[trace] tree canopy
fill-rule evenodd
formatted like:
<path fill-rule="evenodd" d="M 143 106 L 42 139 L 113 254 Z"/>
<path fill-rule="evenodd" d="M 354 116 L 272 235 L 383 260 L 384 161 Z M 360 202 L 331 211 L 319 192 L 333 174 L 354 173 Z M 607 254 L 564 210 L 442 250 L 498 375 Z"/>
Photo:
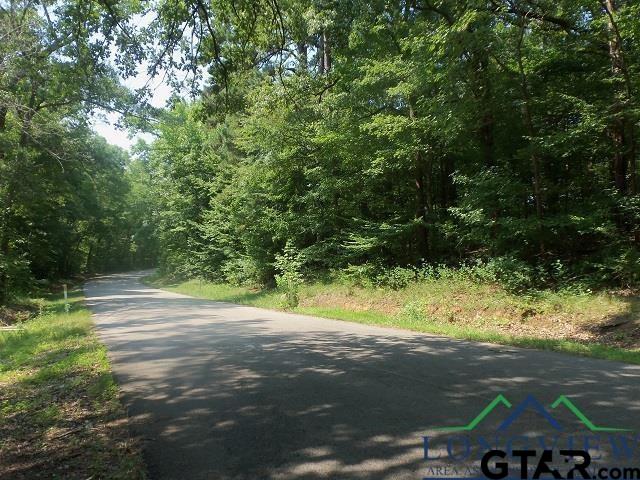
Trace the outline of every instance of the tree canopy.
<path fill-rule="evenodd" d="M 136 225 L 131 212 L 131 191 L 126 172 L 128 157 L 125 152 L 108 144 L 92 132 L 89 117 L 96 107 L 123 111 L 133 102 L 134 94 L 120 85 L 119 77 L 131 73 L 134 49 L 126 61 L 111 62 L 111 57 L 126 53 L 121 46 L 127 16 L 134 13 L 136 4 L 118 6 L 129 11 L 124 17 L 116 17 L 108 3 L 88 1 L 0 1 L 0 157 L 0 304 L 13 292 L 27 289 L 33 280 L 66 277 L 82 272 L 127 267 L 137 251 L 131 240 Z"/>
<path fill-rule="evenodd" d="M 161 264 L 169 271 L 235 281 L 272 282 L 277 257 L 288 246 L 298 252 L 307 273 L 367 264 L 380 266 L 498 261 L 516 270 L 535 267 L 542 278 L 552 280 L 559 273 L 605 282 L 634 283 L 638 278 L 639 219 L 637 181 L 638 79 L 640 8 L 635 2 L 452 1 L 398 2 L 165 2 L 153 27 L 168 48 L 181 43 L 181 69 L 207 68 L 209 85 L 195 102 L 174 104 L 162 121 L 159 140 L 149 147 L 149 167 L 157 177 Z"/>
<path fill-rule="evenodd" d="M 529 271 L 535 283 L 552 284 L 561 278 L 628 286 L 640 281 L 640 201 L 637 174 L 640 70 L 640 4 L 629 0 L 413 0 L 407 1 L 157 0 L 153 2 L 10 1 L 0 12 L 2 32 L 0 83 L 0 195 L 2 231 L 0 270 L 5 285 L 19 268 L 37 278 L 154 263 L 172 274 L 243 283 L 272 284 L 284 258 L 291 258 L 308 277 L 346 268 L 471 264 L 493 262 L 508 275 Z M 130 112 L 144 110 L 144 91 L 130 92 L 119 85 L 118 76 L 131 75 L 143 60 L 152 74 L 163 72 L 181 95 L 157 115 L 156 142 L 141 146 L 134 160 L 95 139 L 86 124 L 86 112 L 100 106 Z"/>

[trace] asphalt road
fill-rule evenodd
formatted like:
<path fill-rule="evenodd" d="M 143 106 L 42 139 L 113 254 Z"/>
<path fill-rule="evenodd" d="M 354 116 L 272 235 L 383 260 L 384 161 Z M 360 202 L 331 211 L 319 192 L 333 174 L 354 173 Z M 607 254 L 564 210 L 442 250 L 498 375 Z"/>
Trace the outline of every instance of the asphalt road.
<path fill-rule="evenodd" d="M 560 395 L 567 395 L 594 424 L 640 430 L 640 367 L 553 353 L 489 345 L 197 299 L 146 287 L 140 283 L 141 272 L 100 277 L 89 282 L 84 288 L 101 338 L 108 346 L 111 360 L 132 424 L 132 430 L 142 441 L 151 479 L 250 479 L 314 480 L 319 479 L 413 479 L 442 476 L 447 472 L 434 470 L 432 466 L 450 464 L 449 459 L 425 460 L 423 436 L 429 436 L 429 456 L 447 455 L 446 442 L 450 440 L 453 453 L 464 457 L 467 451 L 464 441 L 436 428 L 468 424 L 497 394 L 504 394 L 514 406 L 498 405 L 470 435 L 496 435 L 520 438 L 558 433 L 545 417 L 530 407 L 505 430 L 496 430 L 528 395 L 534 395 L 563 426 L 562 435 L 585 434 L 605 442 L 607 433 L 589 431 L 567 408 L 549 409 L 550 404 Z M 640 445 L 631 442 L 635 464 Z M 477 454 L 473 437 L 469 462 Z M 605 459 L 614 455 L 602 447 Z"/>

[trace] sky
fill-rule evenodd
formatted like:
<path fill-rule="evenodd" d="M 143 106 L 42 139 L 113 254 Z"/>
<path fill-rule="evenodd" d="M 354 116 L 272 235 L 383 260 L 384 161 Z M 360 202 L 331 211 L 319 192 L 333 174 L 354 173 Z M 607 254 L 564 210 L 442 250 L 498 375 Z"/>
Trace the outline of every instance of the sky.
<path fill-rule="evenodd" d="M 120 116 L 117 112 L 100 111 L 98 116 L 93 121 L 94 130 L 100 135 L 104 137 L 109 143 L 116 145 L 128 150 L 136 143 L 139 138 L 149 141 L 153 140 L 153 135 L 146 133 L 137 133 L 131 139 L 127 130 L 119 129 L 115 126 Z M 152 97 L 149 102 L 155 107 L 165 107 L 167 101 L 172 94 L 171 87 L 163 82 L 163 75 L 158 75 L 150 84 L 152 91 Z M 136 77 L 132 77 L 123 81 L 123 84 L 131 89 L 141 88 L 149 81 L 149 77 L 146 72 L 146 68 L 142 67 Z"/>
<path fill-rule="evenodd" d="M 100 135 L 104 137 L 109 143 L 116 145 L 128 150 L 141 138 L 147 141 L 151 141 L 154 137 L 148 133 L 137 133 L 130 138 L 129 131 L 115 127 L 121 115 L 115 112 L 99 111 L 93 122 L 94 130 Z M 151 81 L 147 71 L 148 65 L 144 63 L 138 68 L 138 73 L 135 77 L 131 77 L 122 81 L 124 85 L 132 90 L 144 87 L 148 84 L 152 92 L 152 96 L 150 99 L 150 104 L 155 107 L 162 108 L 166 106 L 166 103 L 173 93 L 171 87 L 163 81 L 165 77 L 164 72 L 160 71 L 156 78 Z M 146 16 L 136 16 L 133 23 L 137 27 L 143 27 L 149 24 L 154 15 L 150 11 Z"/>
<path fill-rule="evenodd" d="M 130 137 L 129 132 L 125 129 L 120 129 L 116 127 L 121 114 L 105 111 L 99 111 L 92 123 L 95 131 L 110 143 L 130 151 L 140 138 L 150 142 L 155 137 L 149 133 L 137 133 Z M 164 70 L 159 69 L 155 78 L 151 79 L 147 72 L 149 64 L 143 62 L 139 67 L 137 76 L 122 80 L 123 85 L 133 90 L 148 86 L 152 93 L 149 102 L 153 107 L 164 108 L 170 97 L 176 93 L 166 82 L 167 77 Z M 134 17 L 133 24 L 140 28 L 147 26 L 155 16 L 150 10 L 146 15 Z M 199 83 L 201 87 L 205 84 L 208 77 L 206 68 L 201 68 L 198 73 Z M 174 54 L 177 60 L 182 53 L 176 51 Z"/>

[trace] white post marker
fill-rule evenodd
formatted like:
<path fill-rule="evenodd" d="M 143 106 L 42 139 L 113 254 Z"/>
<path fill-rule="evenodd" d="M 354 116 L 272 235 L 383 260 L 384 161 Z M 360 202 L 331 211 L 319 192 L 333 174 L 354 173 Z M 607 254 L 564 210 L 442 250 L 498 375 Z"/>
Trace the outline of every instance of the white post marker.
<path fill-rule="evenodd" d="M 63 284 L 64 297 L 65 303 L 65 311 L 68 315 L 70 308 L 70 306 L 68 302 L 67 283 Z"/>

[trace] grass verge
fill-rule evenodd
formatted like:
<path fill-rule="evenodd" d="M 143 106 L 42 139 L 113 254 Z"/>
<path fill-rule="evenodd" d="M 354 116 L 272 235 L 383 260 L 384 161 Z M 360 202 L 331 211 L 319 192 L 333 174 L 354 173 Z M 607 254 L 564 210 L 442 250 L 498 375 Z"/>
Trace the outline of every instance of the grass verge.
<path fill-rule="evenodd" d="M 281 291 L 270 289 L 253 289 L 197 280 L 178 282 L 154 275 L 146 278 L 145 282 L 151 286 L 201 298 L 255 306 L 359 323 L 399 328 L 469 340 L 562 352 L 631 363 L 640 364 L 640 303 L 636 297 L 603 293 L 575 294 L 564 292 L 538 292 L 534 295 L 519 295 L 510 293 L 495 285 L 480 284 L 460 279 L 445 279 L 417 282 L 398 290 L 383 288 L 363 287 L 343 282 L 321 282 L 302 286 L 299 293 L 300 303 L 296 308 L 285 308 Z"/>
<path fill-rule="evenodd" d="M 125 414 L 118 397 L 118 389 L 110 370 L 105 348 L 96 337 L 89 312 L 83 305 L 83 296 L 80 290 L 70 292 L 70 311 L 66 314 L 64 302 L 59 296 L 51 296 L 41 302 L 42 312 L 23 322 L 18 330 L 0 332 L 0 479 L 48 478 L 53 479 L 143 479 L 145 475 L 142 460 L 136 447 L 129 437 Z"/>

